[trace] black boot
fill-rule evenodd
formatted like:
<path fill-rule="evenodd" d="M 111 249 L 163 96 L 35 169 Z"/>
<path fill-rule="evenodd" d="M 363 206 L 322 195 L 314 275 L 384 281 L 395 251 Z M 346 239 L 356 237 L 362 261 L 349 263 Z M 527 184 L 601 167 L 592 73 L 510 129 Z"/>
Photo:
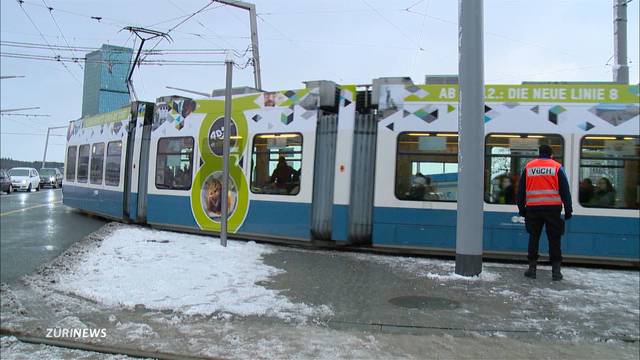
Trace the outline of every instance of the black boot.
<path fill-rule="evenodd" d="M 554 281 L 558 281 L 563 279 L 563 277 L 561 273 L 561 263 L 559 262 L 556 262 L 552 263 L 552 280 Z"/>
<path fill-rule="evenodd" d="M 525 271 L 524 276 L 529 278 L 536 279 L 536 268 L 537 262 L 535 261 L 530 261 L 529 264 L 529 268 Z"/>

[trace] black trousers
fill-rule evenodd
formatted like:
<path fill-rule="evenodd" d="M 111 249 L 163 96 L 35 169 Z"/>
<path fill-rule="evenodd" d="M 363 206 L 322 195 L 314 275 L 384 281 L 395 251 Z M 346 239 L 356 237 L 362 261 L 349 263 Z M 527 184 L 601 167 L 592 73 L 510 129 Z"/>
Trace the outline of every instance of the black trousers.
<path fill-rule="evenodd" d="M 525 218 L 525 223 L 527 231 L 529 234 L 528 254 L 527 258 L 531 261 L 537 261 L 539 254 L 539 242 L 543 227 L 546 227 L 546 232 L 549 243 L 549 254 L 551 262 L 562 262 L 561 245 L 561 237 L 564 233 L 565 224 L 560 211 L 552 210 L 527 210 Z"/>

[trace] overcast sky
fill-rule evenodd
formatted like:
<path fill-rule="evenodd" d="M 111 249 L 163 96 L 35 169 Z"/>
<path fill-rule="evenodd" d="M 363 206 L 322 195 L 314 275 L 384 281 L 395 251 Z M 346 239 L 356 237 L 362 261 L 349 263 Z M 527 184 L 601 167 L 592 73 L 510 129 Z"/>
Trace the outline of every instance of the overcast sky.
<path fill-rule="evenodd" d="M 264 89 L 271 90 L 302 87 L 301 81 L 325 79 L 347 84 L 369 84 L 373 78 L 388 76 L 409 76 L 417 83 L 423 83 L 425 74 L 452 74 L 457 72 L 457 1 L 379 0 L 333 0 L 293 1 L 256 1 Z M 612 0 L 485 0 L 485 78 L 487 83 L 518 83 L 529 80 L 544 81 L 610 81 L 613 49 Z M 25 0 L 22 10 L 16 1 L 2 0 L 0 4 L 1 41 L 44 44 L 44 40 L 30 21 L 29 16 L 51 45 L 97 48 L 103 43 L 132 46 L 133 42 L 129 32 L 119 30 L 127 25 L 144 26 L 166 31 L 207 4 L 208 0 L 104 1 L 78 0 L 46 0 L 46 4 L 54 9 L 51 13 L 40 0 Z M 1 104 L 2 109 L 38 106 L 31 114 L 47 114 L 51 116 L 31 118 L 5 116 L 1 118 L 1 156 L 24 160 L 42 160 L 46 127 L 64 125 L 81 115 L 83 69 L 77 64 L 69 63 L 66 70 L 61 63 L 1 57 L 1 75 L 23 75 L 27 78 L 0 80 Z M 174 42 L 158 44 L 157 49 L 208 49 L 233 48 L 242 53 L 249 44 L 248 15 L 240 10 L 214 4 L 170 32 Z M 176 92 L 164 87 L 173 86 L 205 91 L 224 87 L 224 68 L 220 66 L 148 66 L 135 69 L 134 82 L 140 98 L 147 101 Z M 639 82 L 638 0 L 629 3 L 628 44 L 631 83 Z M 51 138 L 48 160 L 63 161 L 65 137 Z M 222 55 L 180 55 L 161 57 L 167 60 L 224 60 Z M 54 56 L 53 51 L 3 46 L 2 52 Z M 235 71 L 234 86 L 253 85 L 252 69 Z M 62 56 L 84 57 L 84 52 L 59 51 Z"/>

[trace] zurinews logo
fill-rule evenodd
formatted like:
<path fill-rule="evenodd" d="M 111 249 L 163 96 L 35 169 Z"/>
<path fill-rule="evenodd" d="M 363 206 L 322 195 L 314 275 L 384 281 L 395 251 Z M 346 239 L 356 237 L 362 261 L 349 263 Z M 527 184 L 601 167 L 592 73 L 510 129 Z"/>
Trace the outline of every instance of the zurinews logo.
<path fill-rule="evenodd" d="M 48 338 L 106 338 L 107 334 L 106 328 L 99 328 L 101 329 L 93 328 L 47 328 L 45 337 Z"/>

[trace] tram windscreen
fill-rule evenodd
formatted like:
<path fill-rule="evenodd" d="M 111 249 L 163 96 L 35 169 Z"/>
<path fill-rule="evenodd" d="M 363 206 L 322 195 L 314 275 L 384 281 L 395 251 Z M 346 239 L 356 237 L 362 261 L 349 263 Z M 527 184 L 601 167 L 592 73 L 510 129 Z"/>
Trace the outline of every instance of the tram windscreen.
<path fill-rule="evenodd" d="M 66 179 L 72 181 L 76 180 L 75 179 L 76 173 L 76 165 L 77 147 L 75 146 L 70 146 L 67 151 L 66 172 Z"/>

